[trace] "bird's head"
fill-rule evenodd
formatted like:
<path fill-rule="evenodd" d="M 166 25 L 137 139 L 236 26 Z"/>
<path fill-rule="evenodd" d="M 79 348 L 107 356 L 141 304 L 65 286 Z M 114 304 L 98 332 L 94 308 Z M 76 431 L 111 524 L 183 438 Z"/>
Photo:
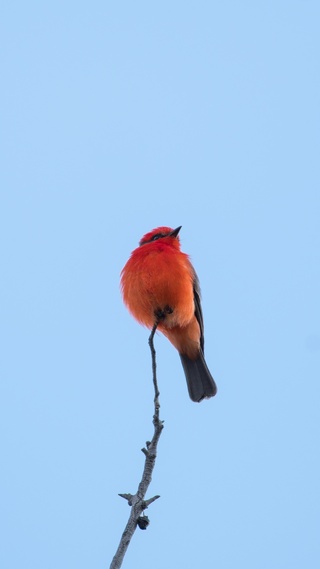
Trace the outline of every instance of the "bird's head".
<path fill-rule="evenodd" d="M 149 232 L 143 236 L 139 243 L 140 246 L 146 245 L 146 244 L 159 241 L 166 242 L 175 247 L 179 249 L 180 247 L 180 240 L 178 235 L 180 230 L 182 226 L 180 226 L 175 229 L 168 227 L 159 227 Z"/>

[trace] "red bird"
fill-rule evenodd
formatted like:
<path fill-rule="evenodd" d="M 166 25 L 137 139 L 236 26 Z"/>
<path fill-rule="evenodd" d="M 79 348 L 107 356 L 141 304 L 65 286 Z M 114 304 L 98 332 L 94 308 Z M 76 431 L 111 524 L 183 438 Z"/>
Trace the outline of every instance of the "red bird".
<path fill-rule="evenodd" d="M 204 353 L 203 319 L 200 298 L 200 290 L 198 278 L 187 254 L 181 252 L 179 234 L 181 226 L 175 229 L 167 227 L 160 227 L 149 232 L 140 240 L 139 247 L 133 251 L 121 274 L 121 284 L 123 299 L 132 315 L 142 324 L 151 329 L 157 321 L 158 328 L 178 350 L 185 373 L 190 398 L 197 402 L 215 395 L 217 391 L 216 385 L 205 362 Z"/>

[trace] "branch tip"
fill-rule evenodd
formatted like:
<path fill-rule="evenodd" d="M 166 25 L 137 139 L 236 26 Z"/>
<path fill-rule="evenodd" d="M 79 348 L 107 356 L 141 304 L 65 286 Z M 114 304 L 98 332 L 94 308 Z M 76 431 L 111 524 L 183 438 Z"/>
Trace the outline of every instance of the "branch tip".
<path fill-rule="evenodd" d="M 148 508 L 148 506 L 156 500 L 160 498 L 160 495 L 156 495 L 151 498 L 145 501 L 144 502 L 144 509 Z"/>
<path fill-rule="evenodd" d="M 128 493 L 123 493 L 125 494 L 119 493 L 118 495 L 126 500 L 127 500 L 129 506 L 132 506 L 132 499 L 134 496 L 132 494 Z"/>

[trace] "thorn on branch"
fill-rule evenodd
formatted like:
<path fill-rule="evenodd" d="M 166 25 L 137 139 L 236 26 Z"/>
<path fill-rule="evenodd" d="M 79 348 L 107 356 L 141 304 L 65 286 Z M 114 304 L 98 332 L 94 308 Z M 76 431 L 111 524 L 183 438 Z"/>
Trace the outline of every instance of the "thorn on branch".
<path fill-rule="evenodd" d="M 125 493 L 123 494 L 119 493 L 118 495 L 128 501 L 128 505 L 131 506 L 132 506 L 132 500 L 134 496 L 132 494 L 128 493 L 129 494 Z"/>
<path fill-rule="evenodd" d="M 160 495 L 156 495 L 151 498 L 145 501 L 144 502 L 144 507 L 143 509 L 149 508 L 147 507 L 156 500 L 160 498 Z"/>

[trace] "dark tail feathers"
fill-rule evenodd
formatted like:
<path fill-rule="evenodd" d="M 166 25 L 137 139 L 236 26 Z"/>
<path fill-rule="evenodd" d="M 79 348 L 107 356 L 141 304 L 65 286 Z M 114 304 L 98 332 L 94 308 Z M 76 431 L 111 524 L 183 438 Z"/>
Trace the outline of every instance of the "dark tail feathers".
<path fill-rule="evenodd" d="M 185 354 L 180 354 L 181 361 L 185 372 L 189 394 L 192 401 L 199 402 L 205 398 L 209 398 L 215 395 L 217 391 L 217 388 L 214 380 L 206 364 L 202 350 L 200 350 L 199 355 L 196 360 L 191 360 Z"/>

